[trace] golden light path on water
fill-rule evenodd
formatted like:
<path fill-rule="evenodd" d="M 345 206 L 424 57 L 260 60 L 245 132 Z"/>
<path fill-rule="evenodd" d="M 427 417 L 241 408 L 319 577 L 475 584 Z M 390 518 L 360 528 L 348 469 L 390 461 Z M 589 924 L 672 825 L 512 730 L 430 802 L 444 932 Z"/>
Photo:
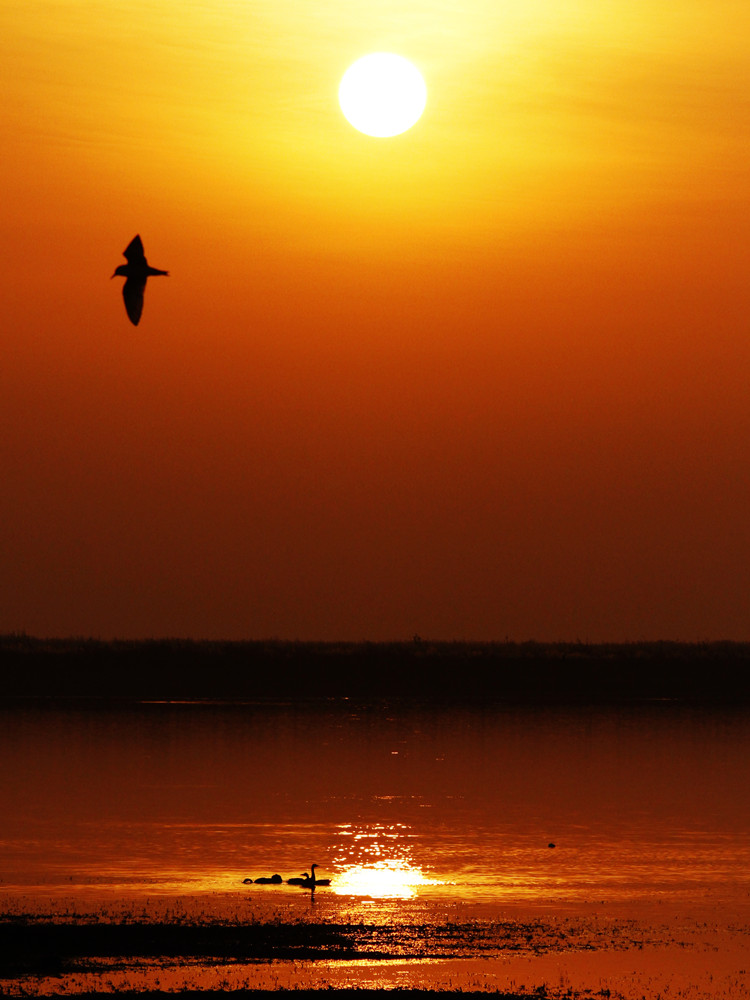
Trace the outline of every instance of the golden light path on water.
<path fill-rule="evenodd" d="M 417 887 L 441 883 L 428 879 L 420 869 L 398 860 L 382 861 L 372 865 L 356 865 L 342 871 L 331 887 L 336 895 L 349 895 L 366 896 L 378 899 L 407 899 L 415 896 Z"/>
<path fill-rule="evenodd" d="M 428 877 L 423 870 L 412 860 L 411 843 L 415 835 L 407 824 L 395 823 L 360 826 L 341 824 L 337 832 L 341 839 L 335 862 L 337 873 L 331 887 L 336 895 L 360 896 L 378 899 L 409 899 L 415 896 L 419 887 L 441 885 L 439 881 Z"/>

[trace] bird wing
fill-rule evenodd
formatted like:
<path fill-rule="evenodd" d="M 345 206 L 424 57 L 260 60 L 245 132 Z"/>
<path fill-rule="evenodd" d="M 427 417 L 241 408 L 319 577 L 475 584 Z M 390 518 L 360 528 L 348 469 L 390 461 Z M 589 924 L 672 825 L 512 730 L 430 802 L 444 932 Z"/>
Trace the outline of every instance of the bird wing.
<path fill-rule="evenodd" d="M 130 320 L 134 325 L 138 325 L 143 309 L 144 293 L 146 285 L 146 279 L 139 280 L 129 277 L 123 285 L 123 298 L 127 314 Z"/>
<path fill-rule="evenodd" d="M 140 236 L 136 235 L 125 250 L 124 249 L 123 254 L 129 263 L 145 262 L 145 257 L 143 245 Z"/>

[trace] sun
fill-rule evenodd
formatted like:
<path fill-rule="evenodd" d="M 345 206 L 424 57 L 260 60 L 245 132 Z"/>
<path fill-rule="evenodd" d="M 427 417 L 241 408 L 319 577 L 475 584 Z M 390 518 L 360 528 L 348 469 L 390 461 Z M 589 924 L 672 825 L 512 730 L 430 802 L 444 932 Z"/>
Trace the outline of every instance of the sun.
<path fill-rule="evenodd" d="M 342 78 L 339 89 L 339 101 L 344 117 L 359 131 L 374 137 L 389 137 L 400 134 L 413 126 L 421 116 L 426 104 L 427 90 L 424 80 L 418 69 L 404 57 L 392 53 L 378 52 L 364 56 L 351 65 Z"/>

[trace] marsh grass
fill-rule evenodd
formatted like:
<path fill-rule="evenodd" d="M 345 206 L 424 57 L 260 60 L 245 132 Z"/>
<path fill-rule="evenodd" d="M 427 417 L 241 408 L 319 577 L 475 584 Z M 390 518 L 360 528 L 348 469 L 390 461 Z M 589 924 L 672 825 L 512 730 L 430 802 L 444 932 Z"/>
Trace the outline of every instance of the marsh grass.
<path fill-rule="evenodd" d="M 0 994 L 16 996 L 95 996 L 149 992 L 164 996 L 243 996 L 249 992 L 337 989 L 361 996 L 383 991 L 490 993 L 504 1000 L 595 1000 L 638 1000 L 668 995 L 678 1000 L 745 1000 L 746 969 L 735 958 L 722 964 L 710 949 L 719 945 L 718 927 L 655 922 L 647 926 L 642 920 L 574 915 L 511 919 L 390 923 L 275 916 L 271 919 L 225 920 L 204 912 L 197 921 L 186 912 L 171 920 L 145 918 L 142 912 L 79 912 L 71 909 L 41 914 L 0 913 Z M 733 929 L 735 954 L 744 954 L 749 929 L 744 924 Z"/>
<path fill-rule="evenodd" d="M 226 964 L 283 961 L 351 961 L 436 960 L 524 953 L 536 955 L 561 950 L 625 949 L 643 945 L 643 932 L 636 924 L 612 926 L 584 920 L 543 921 L 539 920 L 384 924 L 360 922 L 250 918 L 242 923 L 209 918 L 188 919 L 186 915 L 167 921 L 136 917 L 114 920 L 106 914 L 66 914 L 32 915 L 0 914 L 0 931 L 4 945 L 0 959 L 0 979 L 28 975 L 60 975 L 152 960 L 172 963 Z"/>

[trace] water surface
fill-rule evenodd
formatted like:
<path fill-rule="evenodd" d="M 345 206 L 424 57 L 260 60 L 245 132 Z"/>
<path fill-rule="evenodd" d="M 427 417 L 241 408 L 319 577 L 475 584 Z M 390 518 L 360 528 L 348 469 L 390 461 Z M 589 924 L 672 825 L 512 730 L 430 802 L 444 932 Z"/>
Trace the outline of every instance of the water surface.
<path fill-rule="evenodd" d="M 736 928 L 746 926 L 750 886 L 750 723 L 742 712 L 658 703 L 618 709 L 446 708 L 423 710 L 392 702 L 361 704 L 340 700 L 296 703 L 17 703 L 0 710 L 2 813 L 0 820 L 0 905 L 13 913 L 190 914 L 218 920 L 363 921 L 402 928 L 475 920 L 494 927 L 505 918 L 591 919 L 601 944 L 613 919 L 659 923 L 658 907 L 690 935 L 700 912 Z M 314 861 L 333 885 L 314 894 L 288 886 L 245 886 L 241 880 L 279 872 L 284 878 L 309 870 Z M 479 954 L 466 936 L 460 958 Z"/>

